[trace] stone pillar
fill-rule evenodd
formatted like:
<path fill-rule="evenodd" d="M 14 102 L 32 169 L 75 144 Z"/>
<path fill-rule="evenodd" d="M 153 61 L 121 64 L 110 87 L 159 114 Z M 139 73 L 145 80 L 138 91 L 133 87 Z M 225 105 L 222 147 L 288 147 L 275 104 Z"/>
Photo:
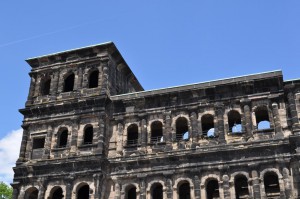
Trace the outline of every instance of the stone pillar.
<path fill-rule="evenodd" d="M 230 194 L 230 189 L 229 180 L 229 176 L 227 175 L 223 175 L 222 179 L 223 181 L 223 187 L 224 195 L 224 199 L 231 199 Z"/>
<path fill-rule="evenodd" d="M 289 169 L 285 168 L 284 167 L 282 171 L 283 175 L 283 179 L 285 191 L 286 199 L 291 199 L 293 198 L 293 194 L 291 182 L 290 177 Z"/>
<path fill-rule="evenodd" d="M 77 148 L 78 132 L 79 127 L 79 123 L 78 119 L 74 119 L 76 120 L 73 120 L 72 125 L 72 133 L 70 145 L 71 149 L 70 150 L 70 154 L 72 155 L 76 155 Z"/>
<path fill-rule="evenodd" d="M 252 179 L 253 193 L 253 198 L 256 199 L 261 199 L 260 186 L 260 180 L 258 174 L 259 173 L 255 170 L 252 170 L 251 175 L 252 175 Z"/>
<path fill-rule="evenodd" d="M 223 104 L 221 103 L 217 103 L 216 106 L 217 122 L 218 139 L 220 143 L 226 143 L 224 131 L 224 122 L 223 113 L 224 115 Z"/>
<path fill-rule="evenodd" d="M 141 179 L 140 186 L 140 199 L 146 199 L 146 187 L 145 180 L 143 179 Z"/>
<path fill-rule="evenodd" d="M 244 130 L 245 128 L 246 137 L 248 137 L 248 138 L 252 136 L 252 121 L 251 116 L 250 103 L 251 101 L 247 99 L 243 99 L 242 101 L 241 99 L 242 106 L 243 104 L 244 118 L 245 123 Z"/>
<path fill-rule="evenodd" d="M 117 154 L 122 155 L 123 155 L 123 125 L 120 123 L 118 123 L 117 128 L 117 144 L 116 142 L 117 146 Z"/>
<path fill-rule="evenodd" d="M 30 86 L 29 91 L 29 93 L 27 99 L 26 105 L 32 104 L 32 98 L 34 94 L 36 83 L 36 73 L 29 73 L 29 74 L 31 78 Z"/>
<path fill-rule="evenodd" d="M 40 86 L 41 82 L 41 76 L 37 76 L 35 85 L 33 97 L 36 97 L 40 95 L 40 88 L 41 84 Z"/>
<path fill-rule="evenodd" d="M 31 139 L 29 131 L 27 131 L 27 140 L 25 152 L 25 160 L 27 160 L 31 159 L 32 149 L 32 139 Z"/>
<path fill-rule="evenodd" d="M 121 185 L 117 182 L 115 182 L 115 195 L 114 199 L 121 199 Z"/>
<path fill-rule="evenodd" d="M 55 71 L 52 76 L 51 81 L 50 91 L 50 95 L 56 95 L 58 91 L 58 86 L 59 76 L 59 72 L 57 71 Z"/>
<path fill-rule="evenodd" d="M 72 187 L 73 189 L 71 180 L 67 180 L 69 181 L 66 183 L 66 190 L 65 199 L 71 199 L 72 197 Z"/>
<path fill-rule="evenodd" d="M 272 104 L 272 110 L 274 119 L 275 131 L 275 137 L 278 138 L 283 138 L 284 136 L 282 132 L 282 129 L 280 119 L 278 108 L 278 104 L 275 102 L 273 103 Z"/>
<path fill-rule="evenodd" d="M 104 143 L 105 130 L 105 126 L 104 119 L 100 119 L 98 123 L 99 127 L 98 138 L 97 150 L 96 150 L 98 154 L 102 154 L 103 153 Z"/>
<path fill-rule="evenodd" d="M 29 130 L 28 131 L 29 126 L 27 125 L 22 125 L 23 130 L 23 134 L 21 144 L 19 157 L 17 161 L 17 164 L 24 162 L 26 159 L 25 160 L 26 148 L 28 138 Z"/>
<path fill-rule="evenodd" d="M 172 182 L 172 180 L 171 179 L 167 179 L 166 182 L 166 191 L 167 199 L 173 199 L 173 190 L 172 185 L 173 187 Z"/>
<path fill-rule="evenodd" d="M 292 123 L 292 125 L 293 131 L 297 133 L 300 132 L 299 123 L 298 115 L 297 112 L 295 102 L 294 96 L 293 92 L 290 91 L 287 96 L 289 105 L 289 109 L 291 117 Z"/>
<path fill-rule="evenodd" d="M 93 177 L 94 184 L 95 188 L 94 195 L 94 199 L 99 199 L 100 197 L 101 190 L 100 189 L 100 182 L 101 174 L 94 174 Z"/>
<path fill-rule="evenodd" d="M 83 71 L 82 67 L 78 67 L 78 71 L 77 74 L 78 78 L 77 79 L 77 84 L 76 82 L 77 86 L 77 90 L 82 88 L 83 84 L 82 81 L 83 83 Z"/>
<path fill-rule="evenodd" d="M 147 124 L 146 119 L 142 119 L 141 124 L 141 146 L 144 150 L 147 145 Z"/>
<path fill-rule="evenodd" d="M 51 143 L 52 133 L 53 129 L 51 125 L 48 125 L 46 139 L 45 137 L 44 153 L 42 158 L 44 159 L 48 159 L 50 157 Z"/>
<path fill-rule="evenodd" d="M 44 179 L 41 179 L 41 182 L 39 182 L 40 186 L 39 187 L 38 195 L 38 199 L 44 199 L 45 198 L 46 184 Z"/>
<path fill-rule="evenodd" d="M 189 135 L 192 139 L 193 142 L 197 143 L 199 139 L 198 132 L 199 132 L 198 127 L 197 114 L 194 112 L 192 112 L 190 116 L 191 126 L 191 135 Z"/>
<path fill-rule="evenodd" d="M 109 62 L 109 58 L 108 57 L 101 59 L 102 63 L 103 72 L 102 77 L 103 75 L 102 80 L 101 86 L 102 84 L 101 93 L 104 94 L 108 94 L 108 96 L 110 92 L 109 91 L 109 84 L 108 80 L 109 78 L 109 70 L 108 66 Z"/>
<path fill-rule="evenodd" d="M 201 183 L 199 178 L 200 177 L 196 176 L 194 178 L 194 185 L 195 195 L 195 199 L 201 199 L 201 194 L 200 183 Z"/>

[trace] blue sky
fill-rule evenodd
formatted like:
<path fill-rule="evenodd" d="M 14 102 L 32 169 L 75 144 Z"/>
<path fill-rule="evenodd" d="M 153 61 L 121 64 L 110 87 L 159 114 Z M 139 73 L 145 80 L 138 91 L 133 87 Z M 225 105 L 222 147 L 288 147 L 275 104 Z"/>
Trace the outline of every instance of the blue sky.
<path fill-rule="evenodd" d="M 28 74 L 30 68 L 24 60 L 28 58 L 109 41 L 113 41 L 139 80 L 146 90 L 192 83 L 281 69 L 285 80 L 300 78 L 300 0 L 294 0 L 253 0 L 249 1 L 233 0 L 191 0 L 187 1 L 169 0 L 162 1 L 154 0 L 150 1 L 136 0 L 120 1 L 122 0 L 108 1 L 93 0 L 87 1 L 42 1 L 38 0 L 22 1 L 12 1 L 0 1 L 1 10 L 0 15 L 0 63 L 1 69 L 0 88 L 1 96 L 0 141 L 9 136 L 13 130 L 18 130 L 22 122 L 22 115 L 18 112 L 18 108 L 23 108 L 26 100 L 30 81 Z"/>

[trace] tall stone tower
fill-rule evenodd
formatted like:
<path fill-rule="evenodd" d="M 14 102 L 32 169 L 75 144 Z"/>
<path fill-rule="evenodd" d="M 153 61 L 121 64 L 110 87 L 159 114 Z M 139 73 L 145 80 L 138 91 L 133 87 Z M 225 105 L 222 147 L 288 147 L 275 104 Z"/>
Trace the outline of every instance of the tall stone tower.
<path fill-rule="evenodd" d="M 148 91 L 144 90 L 112 42 L 32 58 L 27 60 L 32 69 L 30 73 L 31 80 L 28 98 L 25 107 L 19 111 L 24 115 L 23 128 L 23 135 L 19 157 L 14 168 L 13 195 L 14 199 L 142 199 L 185 199 L 276 198 L 285 199 L 300 198 L 299 156 L 300 152 L 300 80 L 283 81 L 282 71 L 276 71 Z"/>

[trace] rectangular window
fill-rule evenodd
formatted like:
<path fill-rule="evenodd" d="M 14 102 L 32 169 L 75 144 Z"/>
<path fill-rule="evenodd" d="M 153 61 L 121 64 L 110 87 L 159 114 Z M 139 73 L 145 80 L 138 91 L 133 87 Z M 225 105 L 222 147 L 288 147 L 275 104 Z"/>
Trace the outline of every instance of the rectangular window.
<path fill-rule="evenodd" d="M 45 137 L 39 137 L 37 138 L 33 138 L 33 147 L 31 148 L 35 149 L 39 149 L 44 148 L 45 141 Z"/>

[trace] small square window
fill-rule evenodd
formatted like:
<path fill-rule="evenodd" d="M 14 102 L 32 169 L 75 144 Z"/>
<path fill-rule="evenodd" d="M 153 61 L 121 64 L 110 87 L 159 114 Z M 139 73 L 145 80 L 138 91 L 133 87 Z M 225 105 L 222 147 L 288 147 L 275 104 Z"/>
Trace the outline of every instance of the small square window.
<path fill-rule="evenodd" d="M 44 148 L 45 141 L 45 137 L 41 137 L 37 138 L 34 138 L 33 141 L 33 149 L 39 149 Z"/>

